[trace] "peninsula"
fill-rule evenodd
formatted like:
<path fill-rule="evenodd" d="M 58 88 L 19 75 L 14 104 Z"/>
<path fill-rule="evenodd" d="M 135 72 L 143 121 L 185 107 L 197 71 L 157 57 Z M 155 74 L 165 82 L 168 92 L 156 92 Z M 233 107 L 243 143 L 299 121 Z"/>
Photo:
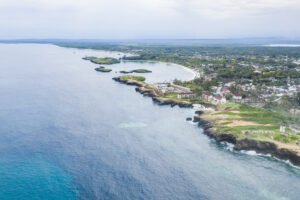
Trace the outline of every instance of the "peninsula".
<path fill-rule="evenodd" d="M 145 96 L 151 97 L 153 101 L 161 105 L 167 105 L 185 107 L 202 106 L 201 110 L 197 111 L 193 121 L 199 123 L 204 129 L 205 134 L 213 138 L 218 142 L 228 142 L 234 144 L 234 150 L 254 150 L 259 153 L 269 154 L 280 159 L 289 161 L 296 166 L 300 166 L 300 148 L 299 140 L 300 138 L 297 132 L 285 127 L 286 118 L 280 114 L 263 109 L 252 107 L 248 105 L 239 103 L 227 102 L 224 104 L 215 105 L 201 100 L 193 99 L 190 92 L 182 91 L 185 89 L 172 84 L 162 86 L 161 84 L 148 84 L 144 82 L 146 78 L 139 76 L 133 76 L 125 75 L 113 78 L 113 80 L 129 85 L 137 86 L 135 90 Z M 166 94 L 165 90 L 172 90 L 172 93 Z"/>
<path fill-rule="evenodd" d="M 89 57 L 85 57 L 82 59 L 87 60 L 88 60 L 96 64 L 107 64 L 107 65 L 111 64 L 115 64 L 120 63 L 120 60 L 119 60 L 115 58 L 108 57 L 104 58 L 100 58 L 91 56 Z"/>

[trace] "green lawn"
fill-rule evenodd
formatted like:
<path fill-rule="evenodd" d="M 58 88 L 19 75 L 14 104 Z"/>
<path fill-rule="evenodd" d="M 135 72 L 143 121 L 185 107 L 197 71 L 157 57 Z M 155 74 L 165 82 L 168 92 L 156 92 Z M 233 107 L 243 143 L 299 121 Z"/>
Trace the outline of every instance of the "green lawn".
<path fill-rule="evenodd" d="M 242 132 L 244 130 L 255 130 L 274 131 L 275 134 L 251 134 L 247 137 L 250 137 L 260 139 L 273 139 L 277 141 L 286 143 L 290 142 L 294 142 L 300 139 L 300 135 L 293 132 L 287 128 L 285 133 L 293 133 L 294 135 L 285 136 L 280 133 L 279 129 L 281 125 L 287 126 L 287 119 L 282 115 L 278 113 L 263 109 L 257 108 L 252 107 L 247 105 L 234 103 L 227 103 L 219 108 L 219 112 L 218 112 L 213 115 L 227 115 L 226 120 L 230 121 L 234 120 L 251 121 L 260 125 L 227 126 L 231 123 L 229 122 L 222 122 L 218 128 L 219 132 L 227 133 L 229 132 L 234 134 L 237 138 L 246 137 Z M 231 111 L 239 111 L 237 112 L 229 112 Z"/>

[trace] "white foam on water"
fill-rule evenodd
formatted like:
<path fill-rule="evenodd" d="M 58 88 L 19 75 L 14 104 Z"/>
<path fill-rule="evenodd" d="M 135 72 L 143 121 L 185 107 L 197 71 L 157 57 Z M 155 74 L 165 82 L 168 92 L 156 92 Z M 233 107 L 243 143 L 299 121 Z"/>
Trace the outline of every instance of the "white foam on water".
<path fill-rule="evenodd" d="M 270 157 L 276 160 L 284 163 L 294 168 L 299 169 L 300 169 L 300 167 L 294 165 L 288 160 L 283 160 L 275 157 L 270 154 L 264 154 L 255 152 L 257 151 L 251 150 L 242 150 L 238 151 L 234 150 L 234 144 L 233 144 L 226 142 L 221 142 L 221 144 L 223 144 L 225 149 L 231 151 L 229 152 L 233 152 L 245 154 L 252 156 L 269 157 L 270 159 Z"/>
<path fill-rule="evenodd" d="M 240 151 L 236 151 L 238 152 L 252 156 L 254 156 L 267 157 L 272 158 L 276 160 L 284 163 L 290 166 L 295 168 L 300 169 L 300 167 L 294 165 L 288 160 L 283 160 L 275 157 L 270 154 L 266 154 L 258 153 L 255 151 L 251 150 L 247 151 L 246 150 L 242 150 Z"/>
<path fill-rule="evenodd" d="M 121 123 L 117 126 L 120 128 L 140 128 L 147 127 L 148 125 L 142 122 L 123 122 L 125 123 Z"/>
<path fill-rule="evenodd" d="M 221 144 L 223 144 L 225 149 L 230 151 L 233 152 L 234 151 L 233 147 L 234 149 L 234 144 L 233 144 L 226 142 L 221 142 Z"/>
<path fill-rule="evenodd" d="M 198 122 L 188 121 L 187 120 L 188 123 L 195 126 L 198 125 Z"/>

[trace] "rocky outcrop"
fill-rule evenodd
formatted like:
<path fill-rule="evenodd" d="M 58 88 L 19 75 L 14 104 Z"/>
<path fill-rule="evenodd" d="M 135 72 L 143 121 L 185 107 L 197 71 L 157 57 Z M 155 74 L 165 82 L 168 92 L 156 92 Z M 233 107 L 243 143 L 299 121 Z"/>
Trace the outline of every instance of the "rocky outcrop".
<path fill-rule="evenodd" d="M 114 77 L 112 79 L 118 82 L 123 83 L 127 85 L 132 85 L 137 86 L 136 91 L 144 95 L 152 98 L 152 100 L 160 105 L 171 105 L 172 107 L 177 105 L 180 107 L 192 107 L 192 103 L 176 100 L 161 97 L 157 94 L 156 94 L 155 90 L 149 87 L 147 87 L 147 85 L 148 84 L 133 80 L 122 80 L 121 77 Z"/>
<path fill-rule="evenodd" d="M 198 122 L 204 130 L 204 134 L 205 134 L 214 139 L 218 142 L 228 142 L 234 144 L 236 144 L 236 139 L 233 135 L 229 134 L 223 134 L 217 133 L 213 126 L 210 122 L 205 120 L 198 116 L 195 116 L 193 122 Z"/>
<path fill-rule="evenodd" d="M 204 113 L 203 111 L 199 110 L 200 111 L 195 111 L 195 113 L 196 115 L 200 115 Z"/>
<path fill-rule="evenodd" d="M 141 87 L 145 86 L 145 83 L 139 82 L 140 81 L 130 80 L 122 80 L 121 77 L 116 77 L 112 78 L 112 79 L 118 82 L 123 83 L 127 85 L 131 85 Z"/>
<path fill-rule="evenodd" d="M 227 134 L 221 133 L 217 133 L 213 125 L 208 121 L 203 119 L 199 116 L 195 116 L 193 121 L 199 123 L 204 130 L 204 134 L 205 134 L 212 138 L 216 140 L 216 142 L 228 142 L 232 144 L 234 144 L 234 150 L 240 151 L 241 150 L 253 150 L 259 153 L 265 154 L 269 154 L 279 159 L 286 160 L 288 160 L 293 164 L 300 167 L 300 155 L 293 151 L 288 149 L 283 148 L 279 148 L 275 143 L 271 142 L 254 140 L 255 139 L 250 139 L 246 138 L 242 139 L 236 139 L 234 135 L 229 133 Z"/>
<path fill-rule="evenodd" d="M 186 107 L 184 108 L 192 107 L 192 104 L 188 102 L 181 101 L 170 99 L 159 97 L 154 97 L 152 98 L 154 102 L 158 103 L 160 105 L 171 105 L 172 107 L 178 105 L 180 107 Z"/>
<path fill-rule="evenodd" d="M 96 71 L 101 72 L 107 72 L 105 73 L 110 72 L 113 70 L 102 67 L 98 67 L 100 68 L 95 68 Z"/>
<path fill-rule="evenodd" d="M 291 150 L 283 148 L 278 148 L 278 147 L 275 143 L 264 141 L 259 141 L 245 138 L 237 141 L 234 147 L 235 150 L 253 150 L 259 153 L 265 154 L 269 154 L 277 158 L 284 160 L 288 160 L 293 164 L 297 166 L 300 166 L 300 156 L 295 152 Z"/>
<path fill-rule="evenodd" d="M 134 89 L 136 90 L 136 91 L 144 95 L 144 96 L 153 97 L 158 97 L 158 96 L 153 89 L 151 89 L 144 87 L 138 87 Z"/>

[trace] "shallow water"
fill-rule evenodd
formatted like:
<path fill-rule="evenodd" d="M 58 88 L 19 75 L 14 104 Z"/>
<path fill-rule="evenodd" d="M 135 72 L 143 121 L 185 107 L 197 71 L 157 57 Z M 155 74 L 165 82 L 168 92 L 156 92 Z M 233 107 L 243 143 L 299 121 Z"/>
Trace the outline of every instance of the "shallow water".
<path fill-rule="evenodd" d="M 214 142 L 202 133 L 202 128 L 185 121 L 185 118 L 193 116 L 193 109 L 172 108 L 168 106 L 159 106 L 153 103 L 151 99 L 136 93 L 133 87 L 114 82 L 111 78 L 118 75 L 118 71 L 139 68 L 151 69 L 154 73 L 145 75 L 148 82 L 164 82 L 176 78 L 184 80 L 192 77 L 191 73 L 171 64 L 147 62 L 125 62 L 109 66 L 114 70 L 110 73 L 101 73 L 93 70 L 97 65 L 81 59 L 85 55 L 121 57 L 118 53 L 63 48 L 51 45 L 31 44 L 0 44 L 0 93 L 0 199 L 165 199 L 250 199 L 299 199 L 300 170 L 272 158 L 228 151 L 226 146 Z"/>

